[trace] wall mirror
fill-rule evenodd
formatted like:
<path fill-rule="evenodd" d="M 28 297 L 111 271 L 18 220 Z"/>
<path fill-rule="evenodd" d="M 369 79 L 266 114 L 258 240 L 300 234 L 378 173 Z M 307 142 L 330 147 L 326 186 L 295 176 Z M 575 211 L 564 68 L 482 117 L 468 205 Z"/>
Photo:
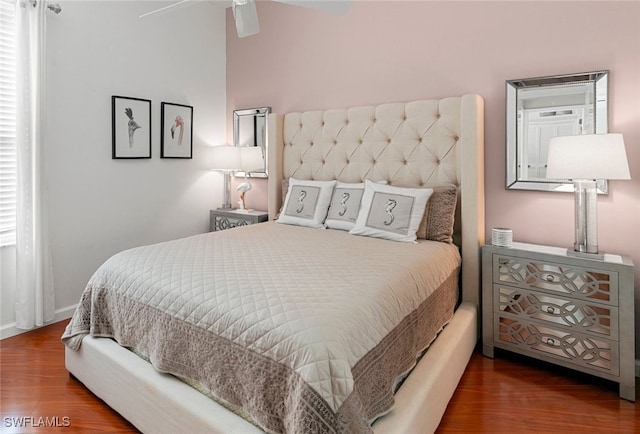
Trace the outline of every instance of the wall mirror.
<path fill-rule="evenodd" d="M 552 191 L 573 191 L 573 184 L 568 180 L 546 179 L 546 166 L 548 143 L 552 137 L 569 135 L 603 133 L 608 133 L 608 71 L 596 71 L 585 73 L 511 80 L 506 81 L 506 189 L 513 189 Z M 607 194 L 607 180 L 598 180 L 598 193 Z"/>
<path fill-rule="evenodd" d="M 261 178 L 268 178 L 267 163 L 268 154 L 267 149 L 267 135 L 268 115 L 271 111 L 270 107 L 262 107 L 260 108 L 255 108 L 238 110 L 234 110 L 233 136 L 235 146 L 257 146 L 263 149 L 263 156 L 265 163 L 263 171 L 249 172 L 236 172 L 234 176 Z"/>

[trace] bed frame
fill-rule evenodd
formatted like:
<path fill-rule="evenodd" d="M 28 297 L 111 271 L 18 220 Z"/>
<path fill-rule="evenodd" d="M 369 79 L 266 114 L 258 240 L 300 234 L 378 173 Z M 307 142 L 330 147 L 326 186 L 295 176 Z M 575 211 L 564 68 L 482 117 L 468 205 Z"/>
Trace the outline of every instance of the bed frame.
<path fill-rule="evenodd" d="M 359 182 L 363 179 L 384 180 L 393 184 L 407 186 L 428 186 L 453 182 L 460 187 L 456 241 L 460 246 L 462 258 L 461 303 L 454 316 L 396 393 L 396 405 L 389 413 L 375 422 L 373 428 L 376 433 L 423 433 L 435 431 L 467 365 L 478 339 L 480 284 L 480 246 L 484 243 L 483 100 L 477 94 L 464 96 L 417 102 L 300 113 L 270 115 L 268 128 L 269 144 L 269 215 L 273 219 L 280 208 L 282 200 L 281 180 L 293 176 L 300 179 L 336 179 L 347 182 Z M 158 373 L 151 365 L 111 340 L 86 336 L 79 351 L 64 350 L 67 370 L 89 389 L 143 432 L 262 433 L 258 428 L 170 375 Z M 409 161 L 421 152 L 403 156 L 396 152 L 381 152 L 385 147 L 423 139 L 430 150 L 422 154 L 418 174 Z M 353 154 L 354 144 L 366 143 L 369 147 L 367 152 Z M 429 163 L 424 163 L 424 156 L 432 153 Z M 332 145 L 340 152 L 326 152 Z"/>

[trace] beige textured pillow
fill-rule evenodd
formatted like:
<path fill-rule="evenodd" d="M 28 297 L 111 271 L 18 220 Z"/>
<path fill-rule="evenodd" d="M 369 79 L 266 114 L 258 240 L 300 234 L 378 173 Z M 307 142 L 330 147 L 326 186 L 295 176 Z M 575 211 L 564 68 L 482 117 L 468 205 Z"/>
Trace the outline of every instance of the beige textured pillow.
<path fill-rule="evenodd" d="M 288 178 L 281 180 L 282 194 L 282 203 L 280 208 L 276 216 L 276 220 L 277 220 L 282 212 L 289 187 L 289 178 Z"/>
<path fill-rule="evenodd" d="M 283 179 L 281 184 L 282 186 L 282 190 L 283 206 L 284 204 L 284 200 L 288 191 L 289 187 L 289 178 L 285 178 L 287 179 Z"/>
<path fill-rule="evenodd" d="M 449 243 L 453 243 L 453 237 L 455 214 L 458 191 L 456 185 L 445 185 L 433 187 L 434 191 L 428 201 L 423 219 L 417 232 L 417 238 Z"/>

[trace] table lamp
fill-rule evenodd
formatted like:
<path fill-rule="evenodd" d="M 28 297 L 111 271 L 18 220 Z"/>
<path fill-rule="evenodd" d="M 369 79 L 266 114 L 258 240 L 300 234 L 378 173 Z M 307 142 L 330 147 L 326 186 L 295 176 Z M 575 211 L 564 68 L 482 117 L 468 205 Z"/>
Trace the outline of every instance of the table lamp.
<path fill-rule="evenodd" d="M 569 179 L 574 183 L 575 212 L 575 235 L 574 250 L 567 253 L 581 256 L 599 258 L 597 235 L 597 200 L 596 179 L 603 179 L 613 180 L 622 179 L 630 179 L 630 173 L 622 134 L 586 134 L 584 135 L 562 136 L 552 138 L 549 143 L 546 177 L 557 179 Z"/>
<path fill-rule="evenodd" d="M 244 171 L 246 173 L 260 171 L 264 171 L 265 161 L 262 148 L 257 146 L 242 146 L 237 148 L 241 151 L 240 152 L 241 167 L 240 171 Z"/>
<path fill-rule="evenodd" d="M 228 145 L 222 145 L 212 147 L 212 154 L 213 164 L 211 168 L 213 170 L 222 172 L 224 176 L 224 199 L 221 209 L 231 209 L 230 196 L 230 177 L 232 172 L 241 170 L 241 157 L 240 148 Z"/>
<path fill-rule="evenodd" d="M 210 169 L 223 172 L 224 178 L 224 201 L 220 209 L 231 209 L 230 194 L 230 177 L 232 172 L 240 171 L 244 171 L 245 173 L 264 169 L 264 161 L 262 149 L 258 147 L 239 147 L 226 145 L 212 147 L 213 155 L 212 154 L 213 164 Z"/>

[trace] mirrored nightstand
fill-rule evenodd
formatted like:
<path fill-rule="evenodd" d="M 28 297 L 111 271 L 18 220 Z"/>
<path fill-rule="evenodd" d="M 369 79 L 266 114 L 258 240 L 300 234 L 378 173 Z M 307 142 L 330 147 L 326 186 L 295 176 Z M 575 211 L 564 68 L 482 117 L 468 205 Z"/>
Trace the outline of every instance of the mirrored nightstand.
<path fill-rule="evenodd" d="M 634 269 L 630 257 L 606 254 L 603 259 L 576 258 L 567 254 L 566 249 L 514 242 L 512 248 L 489 246 L 482 247 L 483 271 L 482 307 L 483 327 L 483 355 L 494 357 L 494 347 L 511 351 L 618 382 L 620 398 L 636 401 L 634 367 L 635 359 L 634 310 Z"/>

